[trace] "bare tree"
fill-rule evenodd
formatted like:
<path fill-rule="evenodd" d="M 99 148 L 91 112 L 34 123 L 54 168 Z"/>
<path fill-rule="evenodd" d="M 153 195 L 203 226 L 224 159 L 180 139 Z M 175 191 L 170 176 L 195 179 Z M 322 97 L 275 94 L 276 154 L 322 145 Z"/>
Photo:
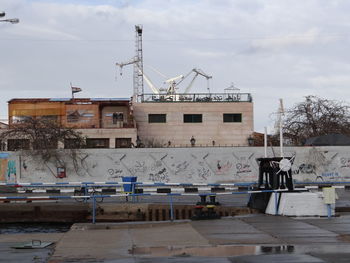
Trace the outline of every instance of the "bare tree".
<path fill-rule="evenodd" d="M 78 149 L 85 147 L 85 137 L 83 137 L 81 133 L 71 128 L 66 128 L 62 127 L 55 121 L 42 118 L 27 118 L 24 122 L 12 124 L 11 127 L 0 134 L 0 141 L 3 141 L 7 139 L 28 139 L 31 143 L 33 150 L 27 153 L 33 156 L 39 157 L 45 164 L 49 162 L 54 162 L 57 167 L 66 167 L 65 160 L 68 154 L 70 158 L 73 162 L 75 169 L 78 169 L 78 159 L 79 154 Z M 70 149 L 63 152 L 57 150 L 59 144 L 64 144 Z"/>
<path fill-rule="evenodd" d="M 295 145 L 303 145 L 308 138 L 318 136 L 335 133 L 350 135 L 350 119 L 349 106 L 342 102 L 324 99 L 314 96 L 306 96 L 304 101 L 297 104 L 293 107 L 285 111 L 285 114 L 283 131 L 285 138 L 289 139 Z"/>

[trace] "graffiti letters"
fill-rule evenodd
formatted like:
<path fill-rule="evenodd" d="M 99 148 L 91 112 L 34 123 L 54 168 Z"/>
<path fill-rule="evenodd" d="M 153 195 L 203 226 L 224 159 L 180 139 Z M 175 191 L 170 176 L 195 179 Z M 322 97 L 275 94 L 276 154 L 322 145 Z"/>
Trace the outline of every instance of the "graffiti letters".
<path fill-rule="evenodd" d="M 350 158 L 348 158 L 342 157 L 340 160 L 341 165 L 340 168 L 350 168 Z"/>
<path fill-rule="evenodd" d="M 248 173 L 252 172 L 251 168 L 249 163 L 245 163 L 241 162 L 236 164 L 237 174 Z"/>
<path fill-rule="evenodd" d="M 188 169 L 189 163 L 186 161 L 183 162 L 176 165 L 175 175 L 177 175 L 179 173 L 186 171 L 187 167 Z"/>
<path fill-rule="evenodd" d="M 298 168 L 293 170 L 293 174 L 300 174 L 298 173 L 305 174 L 316 174 L 316 169 L 315 165 L 311 164 L 306 164 L 304 163 L 300 165 L 299 166 Z"/>
<path fill-rule="evenodd" d="M 149 175 L 149 180 L 153 182 L 157 182 L 168 183 L 170 181 L 168 173 L 166 169 L 167 168 L 164 168 L 158 171 L 159 172 L 151 173 Z"/>
<path fill-rule="evenodd" d="M 112 178 L 119 178 L 123 177 L 121 175 L 123 172 L 124 171 L 120 169 L 116 169 L 110 168 L 109 170 L 108 168 L 108 173 L 111 177 Z"/>
<path fill-rule="evenodd" d="M 136 175 L 138 173 L 144 174 L 147 170 L 147 166 L 145 165 L 145 161 L 136 161 L 136 164 L 132 167 L 130 169 L 130 173 L 134 175 Z"/>
<path fill-rule="evenodd" d="M 217 161 L 217 169 L 215 173 L 220 175 L 221 174 L 225 174 L 229 172 L 232 167 L 233 166 L 231 162 L 227 161 L 226 163 L 222 164 L 221 165 L 221 161 Z"/>

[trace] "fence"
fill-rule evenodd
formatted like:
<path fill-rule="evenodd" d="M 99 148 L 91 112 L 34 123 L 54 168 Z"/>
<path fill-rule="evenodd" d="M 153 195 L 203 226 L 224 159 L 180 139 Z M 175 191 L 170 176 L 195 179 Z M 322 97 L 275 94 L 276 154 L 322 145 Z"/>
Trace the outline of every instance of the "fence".
<path fill-rule="evenodd" d="M 198 196 L 200 197 L 226 195 L 234 195 L 262 193 L 274 193 L 275 197 L 275 214 L 278 215 L 278 193 L 283 192 L 288 192 L 288 189 L 268 190 L 248 190 L 254 187 L 255 182 L 245 183 L 227 183 L 217 184 L 189 183 L 161 183 L 139 182 L 60 182 L 58 183 L 0 183 L 0 186 L 10 186 L 18 188 L 49 188 L 53 187 L 58 188 L 74 188 L 79 187 L 84 189 L 83 195 L 77 196 L 65 196 L 59 195 L 51 196 L 0 196 L 0 200 L 6 201 L 27 200 L 41 200 L 64 199 L 79 199 L 86 202 L 89 200 L 92 202 L 92 223 L 96 224 L 96 198 L 118 198 L 123 197 L 127 198 L 131 197 L 134 202 L 134 197 L 147 196 L 165 196 L 169 198 L 168 200 L 170 208 L 170 220 L 174 221 L 174 215 L 173 196 Z M 96 191 L 89 194 L 89 188 L 96 187 L 121 187 L 125 185 L 133 185 L 132 189 L 143 189 L 139 187 L 165 187 L 163 186 L 184 187 L 184 193 L 171 193 L 172 188 L 166 188 L 171 190 L 162 192 L 158 190 L 163 188 L 157 188 L 157 192 L 158 193 L 148 193 L 133 191 L 129 193 L 122 193 L 106 195 L 100 194 L 96 195 Z M 345 187 L 350 184 L 350 182 L 298 182 L 294 182 L 295 184 L 304 186 L 309 185 L 312 187 L 318 187 L 334 185 Z M 198 191 L 189 194 L 185 189 L 191 187 L 191 188 L 196 186 L 205 187 L 212 187 L 210 193 L 205 189 L 203 193 Z M 249 189 L 246 191 L 221 192 L 226 190 L 226 187 L 243 187 Z M 213 192 L 214 188 L 219 188 L 220 192 Z"/>

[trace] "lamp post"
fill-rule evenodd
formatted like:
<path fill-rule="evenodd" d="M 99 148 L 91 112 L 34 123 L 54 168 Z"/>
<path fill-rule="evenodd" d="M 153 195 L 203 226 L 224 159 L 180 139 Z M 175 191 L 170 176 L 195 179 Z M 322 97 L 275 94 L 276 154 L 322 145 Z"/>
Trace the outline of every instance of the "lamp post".
<path fill-rule="evenodd" d="M 19 19 L 17 18 L 11 18 L 9 19 L 0 19 L 0 22 L 8 22 L 12 24 L 14 24 L 19 23 Z M 1 18 L 5 16 L 7 14 L 4 12 L 0 12 L 0 16 Z"/>
<path fill-rule="evenodd" d="M 254 144 L 254 138 L 251 136 L 249 136 L 247 140 L 248 141 L 248 145 L 251 146 L 255 145 Z"/>
<path fill-rule="evenodd" d="M 195 145 L 196 140 L 193 135 L 190 140 L 190 143 L 193 148 Z"/>

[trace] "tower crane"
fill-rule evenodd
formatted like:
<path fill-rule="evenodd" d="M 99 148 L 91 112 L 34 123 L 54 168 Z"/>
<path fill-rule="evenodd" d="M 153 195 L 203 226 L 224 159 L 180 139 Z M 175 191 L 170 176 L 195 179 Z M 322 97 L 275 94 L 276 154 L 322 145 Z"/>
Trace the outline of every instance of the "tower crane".
<path fill-rule="evenodd" d="M 141 74 L 145 80 L 147 84 L 150 88 L 154 94 L 158 94 L 160 93 L 158 88 L 154 85 L 148 76 L 139 68 L 138 63 L 139 62 L 137 58 L 134 58 L 130 60 L 129 61 L 120 63 L 115 63 L 117 64 L 115 65 L 120 67 L 120 75 L 122 75 L 122 68 L 127 65 L 132 65 L 130 64 L 136 65 L 136 66 L 138 70 L 139 74 Z"/>

